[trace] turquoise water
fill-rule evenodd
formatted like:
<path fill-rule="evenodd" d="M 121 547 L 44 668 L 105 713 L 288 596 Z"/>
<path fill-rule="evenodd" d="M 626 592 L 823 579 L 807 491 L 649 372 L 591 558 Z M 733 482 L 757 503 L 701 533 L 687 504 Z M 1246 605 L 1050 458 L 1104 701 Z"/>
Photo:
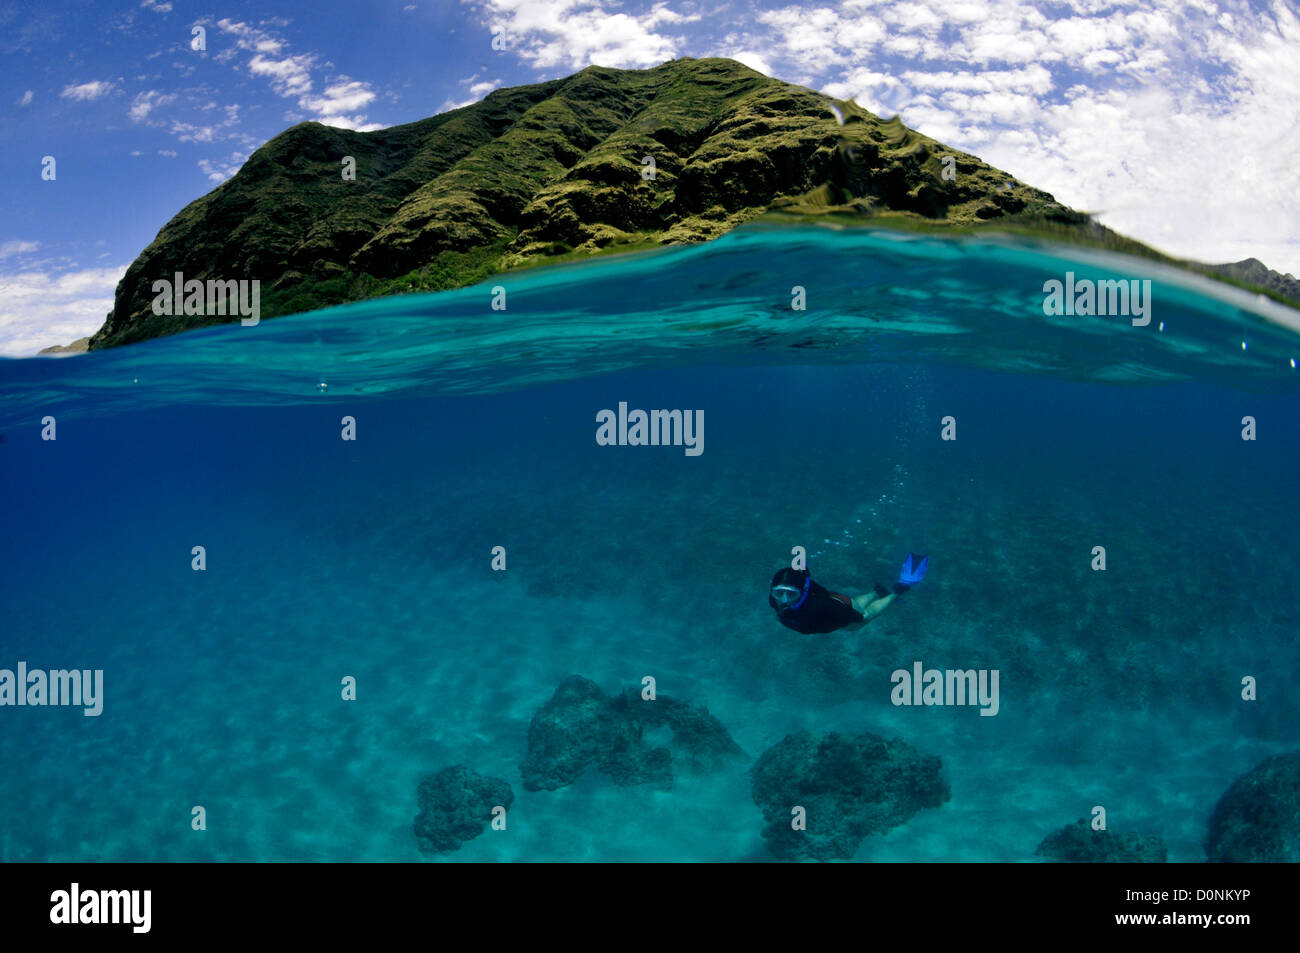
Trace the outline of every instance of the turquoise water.
<path fill-rule="evenodd" d="M 1266 756 L 1296 748 L 1300 453 L 1300 340 L 1284 308 L 1135 262 L 1007 242 L 954 242 L 873 232 L 750 227 L 706 245 L 516 274 L 453 293 L 379 301 L 241 327 L 233 324 L 78 358 L 1 362 L 0 667 L 103 669 L 103 714 L 53 707 L 1 707 L 0 860 L 422 860 L 411 831 L 419 778 L 459 761 L 514 787 L 508 827 L 471 840 L 446 860 L 769 860 L 745 769 L 792 730 L 876 731 L 941 757 L 952 800 L 862 844 L 857 860 L 1029 860 L 1043 836 L 1105 805 L 1111 829 L 1161 835 L 1173 860 L 1201 860 L 1206 819 L 1222 791 Z M 671 789 L 615 786 L 594 770 L 560 791 L 525 791 L 519 776 L 531 716 L 571 672 L 614 692 L 654 675 L 660 693 L 708 706 L 749 757 L 716 773 L 679 772 Z M 851 593 L 892 579 L 908 550 L 931 553 L 930 575 L 904 600 L 862 630 L 804 637 L 779 625 L 766 601 L 767 582 L 800 544 L 819 583 Z M 1043 282 L 1074 275 L 1152 279 L 1150 325 L 1118 317 L 1045 317 Z M 1000 709 L 892 706 L 890 674 L 913 665 L 1000 671 Z M 597 445 L 597 412 L 627 406 L 704 411 L 704 449 Z M 1258 679 L 1258 701 L 1241 700 L 1242 677 Z M 790 310 L 792 286 L 805 287 L 807 311 Z M 341 700 L 340 679 L 357 678 L 357 700 Z M 206 547 L 207 570 L 191 570 L 192 546 Z M 506 310 L 490 309 L 494 284 L 507 288 Z M 190 829 L 194 805 L 207 809 L 207 830 Z M 1107 570 L 1092 571 L 1093 546 L 1106 547 Z M 357 440 L 341 440 L 342 417 L 355 417 Z M 507 570 L 492 571 L 494 546 L 506 547 Z M 56 418 L 57 440 L 40 439 L 45 416 Z M 1244 416 L 1256 419 L 1257 440 L 1241 439 Z M 940 439 L 948 415 L 958 439 Z"/>

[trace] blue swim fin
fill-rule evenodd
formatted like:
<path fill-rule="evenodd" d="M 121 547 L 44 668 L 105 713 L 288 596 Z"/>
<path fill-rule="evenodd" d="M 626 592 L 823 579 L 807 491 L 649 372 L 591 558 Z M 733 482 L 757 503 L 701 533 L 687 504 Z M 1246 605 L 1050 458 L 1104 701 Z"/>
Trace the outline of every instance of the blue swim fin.
<path fill-rule="evenodd" d="M 910 552 L 901 569 L 898 583 L 893 586 L 893 592 L 897 595 L 901 595 L 917 583 L 924 579 L 928 565 L 928 555 L 917 556 Z"/>

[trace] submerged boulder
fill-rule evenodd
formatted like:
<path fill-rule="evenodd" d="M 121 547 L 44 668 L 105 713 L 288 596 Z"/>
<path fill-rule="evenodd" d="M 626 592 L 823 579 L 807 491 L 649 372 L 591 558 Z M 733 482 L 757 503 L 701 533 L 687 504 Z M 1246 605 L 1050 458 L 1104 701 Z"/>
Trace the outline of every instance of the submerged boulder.
<path fill-rule="evenodd" d="M 553 695 L 534 715 L 529 726 L 527 756 L 520 768 L 526 790 L 553 790 L 569 785 L 610 748 L 608 698 L 594 682 L 572 674 L 558 686 Z"/>
<path fill-rule="evenodd" d="M 672 754 L 675 764 L 703 772 L 715 771 L 734 761 L 746 756 L 717 718 L 704 707 L 665 696 L 659 696 L 653 701 L 643 700 L 639 689 L 629 688 L 612 700 L 613 710 L 637 728 L 638 738 L 654 737 L 657 729 L 670 733 L 665 743 Z"/>
<path fill-rule="evenodd" d="M 942 778 L 940 758 L 920 753 L 900 739 L 888 740 L 868 732 L 850 736 L 833 733 L 818 735 L 805 731 L 788 735 L 762 755 L 751 770 L 752 795 L 766 822 L 762 833 L 775 857 L 785 860 L 851 859 L 866 836 L 899 826 L 923 808 L 938 807 L 951 798 L 949 784 Z M 806 830 L 795 830 L 792 823 L 796 806 L 804 809 Z"/>
<path fill-rule="evenodd" d="M 1214 862 L 1300 862 L 1300 751 L 1269 757 L 1251 771 L 1237 779 L 1219 800 L 1211 818 L 1205 848 L 1208 860 Z"/>
<path fill-rule="evenodd" d="M 1161 838 L 1154 835 L 1143 836 L 1135 833 L 1114 833 L 1104 830 L 1093 831 L 1088 819 L 1084 818 L 1044 837 L 1034 855 L 1061 862 L 1086 863 L 1130 862 L 1135 863 L 1162 863 L 1167 861 L 1167 849 Z"/>
<path fill-rule="evenodd" d="M 606 695 L 593 681 L 573 674 L 559 685 L 550 700 L 535 714 L 529 726 L 527 755 L 520 768 L 526 790 L 552 790 L 570 785 L 592 764 L 621 786 L 652 783 L 671 788 L 676 767 L 711 772 L 744 755 L 721 724 L 705 708 L 663 696 L 645 701 L 635 688 L 613 697 Z"/>
<path fill-rule="evenodd" d="M 414 821 L 414 832 L 419 848 L 426 853 L 448 853 L 458 850 L 463 843 L 478 836 L 493 817 L 493 808 L 499 806 L 509 810 L 515 795 L 506 781 L 477 774 L 465 765 L 455 765 L 422 779 L 417 792 L 419 811 Z"/>

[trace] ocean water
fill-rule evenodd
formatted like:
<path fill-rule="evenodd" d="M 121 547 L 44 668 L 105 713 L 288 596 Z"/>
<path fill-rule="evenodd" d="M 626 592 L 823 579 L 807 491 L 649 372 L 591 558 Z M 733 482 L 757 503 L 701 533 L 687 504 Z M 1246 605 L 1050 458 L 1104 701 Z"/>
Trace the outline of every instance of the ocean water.
<path fill-rule="evenodd" d="M 1006 241 L 956 241 L 871 231 L 750 226 L 708 245 L 511 274 L 473 288 L 205 330 L 84 357 L 0 362 L 0 667 L 103 669 L 103 714 L 87 718 L 78 707 L 0 707 L 0 860 L 431 861 L 770 860 L 746 768 L 791 731 L 877 732 L 941 757 L 952 800 L 862 844 L 856 861 L 1029 861 L 1044 836 L 1104 805 L 1111 831 L 1160 835 L 1172 860 L 1202 861 L 1206 822 L 1220 794 L 1266 756 L 1298 748 L 1300 521 L 1300 338 L 1285 310 L 1249 295 L 1118 258 Z M 613 693 L 653 675 L 660 694 L 708 706 L 748 756 L 715 774 L 679 771 L 672 787 L 618 786 L 594 769 L 560 791 L 525 791 L 520 775 L 531 715 L 575 672 Z M 893 580 L 907 551 L 930 553 L 929 577 L 864 629 L 805 637 L 778 624 L 766 600 L 768 580 L 803 545 L 814 578 L 835 591 L 861 592 Z M 419 778 L 458 762 L 513 786 L 508 824 L 437 858 L 420 853 L 412 832 Z M 1152 279 L 1149 325 L 1124 317 L 1044 316 L 1044 283 L 1082 277 Z M 892 671 L 924 667 L 999 670 L 1000 708 L 892 705 Z M 703 411 L 703 448 L 598 445 L 597 413 L 627 407 Z M 493 285 L 506 288 L 506 310 L 491 309 Z M 207 830 L 191 829 L 193 806 L 205 807 Z M 191 569 L 192 547 L 206 548 L 206 570 Z M 1242 700 L 1244 677 L 1257 679 L 1258 700 Z M 807 310 L 791 310 L 793 287 L 805 289 Z M 343 677 L 356 678 L 356 700 L 340 697 Z M 356 440 L 342 440 L 343 417 L 355 418 Z"/>

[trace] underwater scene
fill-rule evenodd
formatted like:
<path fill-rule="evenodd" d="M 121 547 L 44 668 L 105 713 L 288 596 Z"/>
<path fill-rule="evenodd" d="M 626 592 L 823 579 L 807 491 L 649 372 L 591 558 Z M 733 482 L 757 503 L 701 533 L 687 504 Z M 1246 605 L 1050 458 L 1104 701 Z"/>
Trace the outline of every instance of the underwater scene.
<path fill-rule="evenodd" d="M 0 362 L 0 609 L 0 699 L 5 705 L 0 861 L 797 861 L 1286 860 L 1295 821 L 1275 806 L 1295 796 L 1300 555 L 1300 343 L 1294 311 L 1257 295 L 1131 258 L 1006 238 L 954 238 L 872 229 L 748 225 L 706 244 L 515 272 L 455 291 L 385 298 L 252 324 L 232 323 L 65 359 Z"/>

